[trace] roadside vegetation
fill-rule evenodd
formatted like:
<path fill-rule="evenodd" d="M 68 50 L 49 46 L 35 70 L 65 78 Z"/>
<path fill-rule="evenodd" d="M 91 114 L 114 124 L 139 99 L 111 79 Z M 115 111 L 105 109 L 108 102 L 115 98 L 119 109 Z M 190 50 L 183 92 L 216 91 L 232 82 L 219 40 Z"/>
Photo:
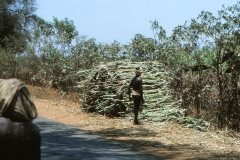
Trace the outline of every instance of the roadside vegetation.
<path fill-rule="evenodd" d="M 87 80 L 91 81 L 95 78 L 89 75 L 98 73 L 96 69 L 101 67 L 101 64 L 124 62 L 151 64 L 156 63 L 166 69 L 164 76 L 168 76 L 162 87 L 167 85 L 171 101 L 177 102 L 171 107 L 176 107 L 182 112 L 181 116 L 185 117 L 183 121 L 186 122 L 187 118 L 192 120 L 190 122 L 196 126 L 204 122 L 204 126 L 209 123 L 215 129 L 240 131 L 239 82 L 240 60 L 239 54 L 240 34 L 240 1 L 235 5 L 221 8 L 216 16 L 206 11 L 202 11 L 199 16 L 188 21 L 174 28 L 171 35 L 168 38 L 165 31 L 156 20 L 150 22 L 150 28 L 153 32 L 154 38 L 149 38 L 137 32 L 129 44 L 122 44 L 114 40 L 109 44 L 102 43 L 93 38 L 81 35 L 81 31 L 77 31 L 73 21 L 66 18 L 62 20 L 55 18 L 50 22 L 46 21 L 35 14 L 36 8 L 36 0 L 1 0 L 0 5 L 0 78 L 18 78 L 30 85 L 57 89 L 61 92 L 63 96 L 71 92 L 79 93 L 80 98 L 83 104 L 91 109 L 85 107 L 85 111 L 93 111 L 101 114 L 108 113 L 108 116 L 116 116 L 115 109 L 119 109 L 111 105 L 107 107 L 112 112 L 105 112 L 104 105 L 91 105 L 86 97 L 89 93 L 86 87 L 91 88 L 87 82 L 85 87 L 79 87 L 79 83 Z M 164 113 L 169 104 L 163 106 L 164 101 L 167 94 L 156 97 L 150 95 L 148 101 L 151 102 L 158 98 L 162 103 L 148 104 L 152 111 L 156 109 L 159 115 Z M 147 68 L 148 72 L 156 74 L 160 71 L 154 68 Z M 160 83 L 163 75 L 159 77 L 155 76 L 154 83 Z M 148 120 L 156 120 L 146 112 Z M 127 107 L 119 112 L 128 112 Z M 158 115 L 151 114 L 157 118 Z M 107 88 L 105 92 L 110 92 Z M 175 117 L 179 115 L 174 113 Z M 194 125 L 188 125 L 189 128 Z M 201 126 L 196 128 L 201 129 Z M 164 120 L 171 120 L 167 118 Z M 108 96 L 107 100 L 110 101 Z"/>

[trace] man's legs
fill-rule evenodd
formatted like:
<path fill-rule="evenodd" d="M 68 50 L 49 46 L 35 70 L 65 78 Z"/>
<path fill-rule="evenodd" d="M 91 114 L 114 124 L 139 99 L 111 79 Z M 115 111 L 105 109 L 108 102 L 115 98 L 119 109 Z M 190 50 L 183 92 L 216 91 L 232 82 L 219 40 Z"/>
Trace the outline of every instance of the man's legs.
<path fill-rule="evenodd" d="M 134 120 L 134 124 L 139 124 L 138 117 L 138 113 L 140 108 L 141 98 L 140 97 L 136 97 L 135 99 L 134 97 L 134 117 L 135 115 Z"/>

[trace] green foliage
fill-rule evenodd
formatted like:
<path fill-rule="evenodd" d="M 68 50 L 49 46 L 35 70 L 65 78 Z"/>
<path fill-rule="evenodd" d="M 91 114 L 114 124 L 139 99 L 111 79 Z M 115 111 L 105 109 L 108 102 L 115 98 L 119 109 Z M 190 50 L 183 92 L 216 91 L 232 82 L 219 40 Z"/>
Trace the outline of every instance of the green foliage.
<path fill-rule="evenodd" d="M 99 51 L 100 55 L 102 61 L 110 61 L 108 60 L 112 61 L 116 60 L 120 57 L 124 55 L 120 55 L 121 47 L 120 43 L 115 40 L 114 41 L 114 42 L 110 44 L 108 44 L 100 43 L 98 49 L 99 47 Z"/>
<path fill-rule="evenodd" d="M 12 54 L 11 54 L 5 50 L 4 49 L 0 49 L 0 65 L 1 63 L 0 68 L 0 78 L 11 78 L 15 77 L 16 61 L 17 61 L 16 59 L 16 55 Z"/>
<path fill-rule="evenodd" d="M 40 59 L 34 54 L 25 54 L 27 55 L 23 55 L 16 57 L 17 64 L 15 76 L 16 77 L 19 79 L 23 80 L 24 82 L 29 84 L 34 85 L 35 83 L 32 78 L 41 71 L 41 67 L 42 67 L 41 63 L 41 59 Z M 38 84 L 40 84 L 39 82 Z"/>
<path fill-rule="evenodd" d="M 54 48 L 60 53 L 63 55 L 67 55 L 71 54 L 71 50 L 72 44 L 77 36 L 78 36 L 78 33 L 73 23 L 73 21 L 71 21 L 66 18 L 65 19 L 60 21 L 56 18 L 54 18 L 54 22 L 48 22 L 38 17 L 32 34 L 32 45 L 34 50 L 35 48 L 35 53 L 39 54 L 40 55 L 44 55 L 51 54 L 51 53 L 52 48 Z"/>
<path fill-rule="evenodd" d="M 34 67 L 39 69 L 39 72 L 31 78 L 31 82 L 37 85 L 53 86 L 51 87 L 66 89 L 66 85 L 62 86 L 61 82 L 67 74 L 72 74 L 73 66 L 71 57 L 72 53 L 72 48 L 73 48 L 72 44 L 75 40 L 78 35 L 78 33 L 75 29 L 74 23 L 66 18 L 60 21 L 55 17 L 53 22 L 48 22 L 39 17 L 37 17 L 33 32 L 31 33 L 32 37 L 32 40 L 27 49 L 27 53 L 31 55 L 32 54 L 36 54 L 41 62 L 41 65 Z"/>
<path fill-rule="evenodd" d="M 0 47 L 6 49 L 11 50 L 11 52 L 15 54 L 18 53 L 22 53 L 25 49 L 29 37 L 28 30 L 26 30 L 27 26 L 28 28 L 34 20 L 35 15 L 34 14 L 36 8 L 35 7 L 35 0 L 1 0 L 0 5 Z"/>
<path fill-rule="evenodd" d="M 239 31 L 240 27 L 239 23 L 240 7 L 240 2 L 231 7 L 224 8 L 219 11 L 217 17 L 214 16 L 209 12 L 202 11 L 196 19 L 191 19 L 191 21 L 175 28 L 172 35 L 168 37 L 167 46 L 165 49 L 174 49 L 175 54 L 171 54 L 171 59 L 176 61 L 169 61 L 173 70 L 180 67 L 187 71 L 193 71 L 197 76 L 193 79 L 194 83 L 190 82 L 184 86 L 184 75 L 181 75 L 181 83 L 178 84 L 182 95 L 183 102 L 194 102 L 191 104 L 184 104 L 186 108 L 194 106 L 197 112 L 197 116 L 201 116 L 200 112 L 208 103 L 204 103 L 204 99 L 200 98 L 202 93 L 204 94 L 203 88 L 205 85 L 206 73 L 208 75 L 214 74 L 216 76 L 214 80 L 217 85 L 216 87 L 216 93 L 217 105 L 218 107 L 212 110 L 216 115 L 218 123 L 218 127 L 227 129 L 229 128 L 238 130 L 240 127 L 239 117 L 237 113 L 239 111 L 238 96 L 237 92 L 238 88 L 238 80 L 240 67 L 238 54 L 239 50 Z M 183 53 L 186 57 L 185 61 L 179 57 L 178 53 Z M 174 67 L 174 64 L 181 65 L 178 67 Z M 187 97 L 193 97 L 192 101 Z"/>
<path fill-rule="evenodd" d="M 98 64 L 100 56 L 99 57 L 98 50 L 98 44 L 97 44 L 95 39 L 94 38 L 86 39 L 86 37 L 82 37 L 82 39 L 78 40 L 76 45 L 77 46 L 73 47 L 74 53 L 73 51 L 73 56 L 75 60 L 76 66 L 77 67 L 76 69 L 82 68 L 83 69 L 88 69 L 97 64 Z"/>
<path fill-rule="evenodd" d="M 154 39 L 149 38 L 145 38 L 144 36 L 140 34 L 136 34 L 132 40 L 132 43 L 131 43 L 133 51 L 133 55 L 136 59 L 145 60 L 155 60 L 156 58 L 155 53 L 154 55 L 155 47 L 155 43 Z"/>

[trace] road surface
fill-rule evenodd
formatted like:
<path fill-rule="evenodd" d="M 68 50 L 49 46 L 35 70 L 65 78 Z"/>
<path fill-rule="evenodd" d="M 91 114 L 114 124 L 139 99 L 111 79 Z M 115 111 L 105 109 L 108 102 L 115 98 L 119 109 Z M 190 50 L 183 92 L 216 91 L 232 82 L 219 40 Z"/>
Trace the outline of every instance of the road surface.
<path fill-rule="evenodd" d="M 163 159 L 151 156 L 140 152 L 127 145 L 123 144 L 113 141 L 105 139 L 99 135 L 95 135 L 87 131 L 81 130 L 77 128 L 63 124 L 53 120 L 48 119 L 44 117 L 39 116 L 38 118 L 33 121 L 40 129 L 42 138 L 41 147 L 41 159 L 44 160 L 163 160 Z"/>

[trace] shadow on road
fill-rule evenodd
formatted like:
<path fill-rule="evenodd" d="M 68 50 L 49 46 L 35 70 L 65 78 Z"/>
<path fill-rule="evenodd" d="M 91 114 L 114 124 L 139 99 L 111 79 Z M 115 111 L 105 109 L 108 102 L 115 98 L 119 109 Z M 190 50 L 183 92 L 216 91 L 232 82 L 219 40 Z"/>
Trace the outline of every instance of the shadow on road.
<path fill-rule="evenodd" d="M 173 159 L 196 160 L 207 160 L 212 159 L 210 160 L 233 159 L 240 159 L 239 153 L 229 152 L 231 153 L 221 154 L 216 151 L 214 151 L 208 150 L 206 144 L 200 144 L 196 146 L 194 146 L 191 144 L 176 144 L 172 145 L 168 144 L 165 144 L 159 141 L 154 140 L 154 136 L 158 134 L 160 134 L 150 130 L 149 130 L 142 128 L 135 128 L 131 127 L 129 128 L 125 128 L 121 129 L 111 128 L 103 129 L 93 133 L 100 135 L 101 135 L 115 141 L 126 144 L 135 148 L 143 152 L 151 153 L 156 156 L 161 155 L 161 157 L 169 159 Z M 143 141 L 141 138 L 142 136 L 144 139 Z M 145 139 L 150 139 L 148 140 Z"/>

